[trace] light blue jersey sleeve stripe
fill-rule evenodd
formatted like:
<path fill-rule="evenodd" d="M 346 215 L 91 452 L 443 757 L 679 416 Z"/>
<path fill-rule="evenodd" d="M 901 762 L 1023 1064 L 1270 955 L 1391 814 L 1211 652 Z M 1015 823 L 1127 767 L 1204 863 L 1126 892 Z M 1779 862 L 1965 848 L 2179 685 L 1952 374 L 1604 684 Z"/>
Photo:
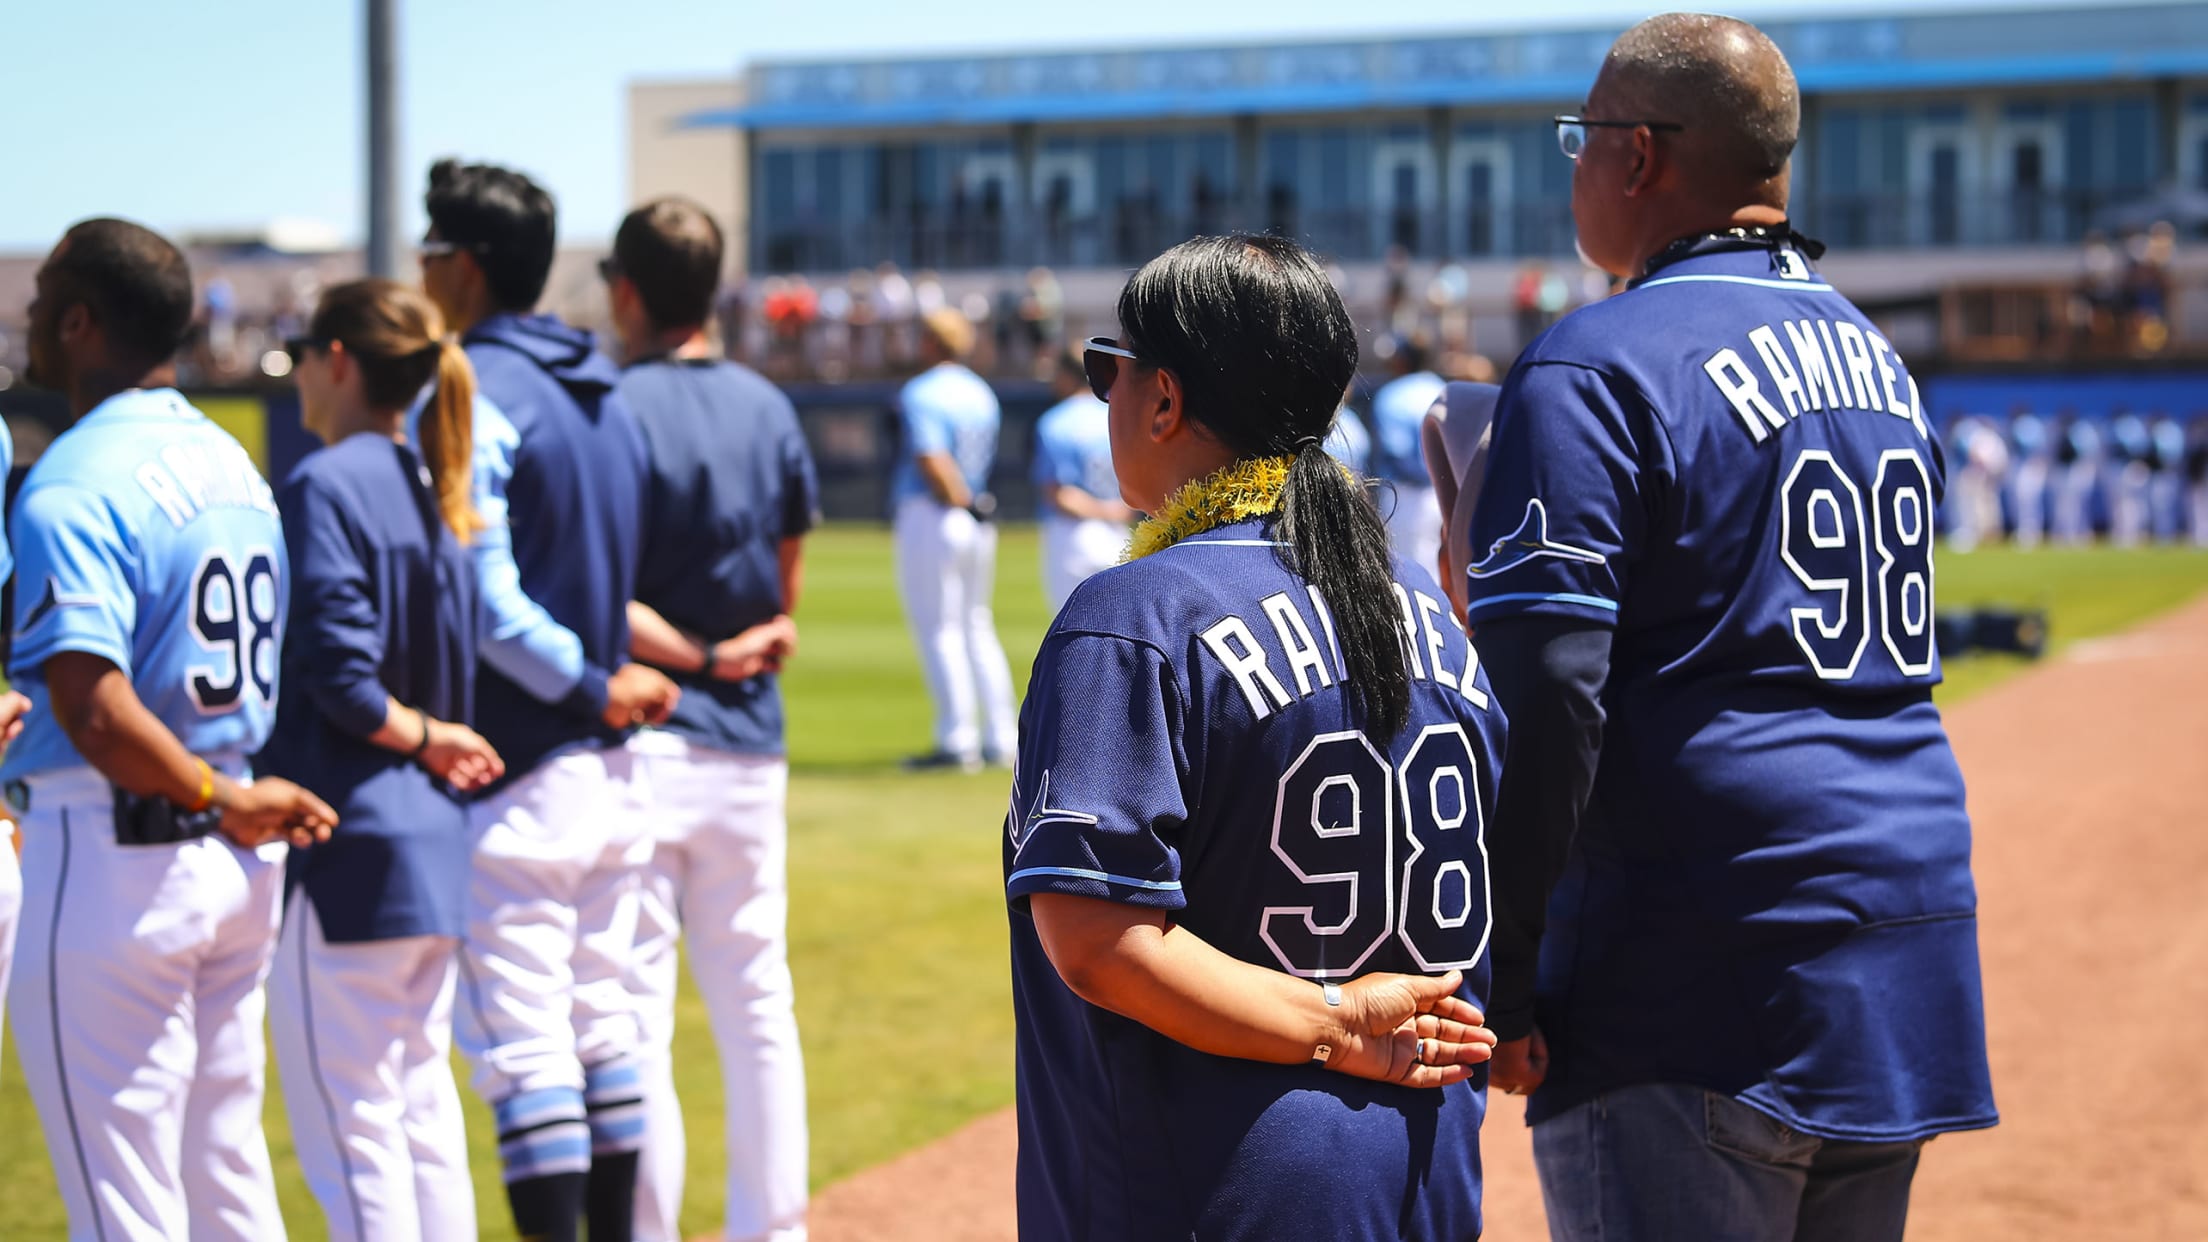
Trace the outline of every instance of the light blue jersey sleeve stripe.
<path fill-rule="evenodd" d="M 490 628 L 479 652 L 482 660 L 544 702 L 556 702 L 573 690 L 584 674 L 584 653 L 580 638 L 558 622 L 524 592 L 512 548 L 507 493 L 520 436 L 496 405 L 479 396 L 474 408 L 474 500 L 485 525 L 469 546 Z"/>
<path fill-rule="evenodd" d="M 1008 887 L 1027 877 L 1059 877 L 1095 880 L 1128 887 L 1151 891 L 1178 891 L 1183 887 L 1179 881 L 1150 881 L 1121 876 L 1090 869 L 1062 867 L 1033 867 L 1014 872 L 1006 879 Z"/>
<path fill-rule="evenodd" d="M 1574 593 L 1512 593 L 1488 597 L 1470 603 L 1467 609 L 1467 616 L 1490 607 L 1510 603 L 1543 602 L 1565 603 L 1593 608 L 1614 613 L 1618 612 L 1619 606 L 1617 602 L 1598 596 Z"/>
<path fill-rule="evenodd" d="M 1816 293 L 1834 293 L 1837 289 L 1826 283 L 1748 277 L 1723 274 L 1704 273 L 1662 277 L 1647 281 L 1634 288 L 1643 289 L 1681 283 L 1724 283 L 1785 290 Z"/>

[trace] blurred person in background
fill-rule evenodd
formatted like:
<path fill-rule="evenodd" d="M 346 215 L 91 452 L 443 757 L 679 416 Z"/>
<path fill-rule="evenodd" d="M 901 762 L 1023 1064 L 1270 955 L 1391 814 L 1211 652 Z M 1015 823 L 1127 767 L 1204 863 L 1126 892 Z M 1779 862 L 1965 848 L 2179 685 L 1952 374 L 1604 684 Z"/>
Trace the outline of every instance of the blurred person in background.
<path fill-rule="evenodd" d="M 1107 407 L 1090 389 L 1080 348 L 1059 349 L 1051 387 L 1058 401 L 1038 418 L 1034 431 L 1033 474 L 1040 514 L 1043 585 L 1051 613 L 1057 614 L 1080 581 L 1118 561 L 1125 548 L 1133 511 L 1123 502 L 1112 466 Z"/>
<path fill-rule="evenodd" d="M 1421 450 L 1421 429 L 1427 414 L 1444 388 L 1445 381 L 1429 367 L 1429 344 L 1419 336 L 1396 337 L 1388 362 L 1392 378 L 1375 392 L 1370 408 L 1373 444 L 1372 476 L 1387 484 L 1392 496 L 1383 495 L 1379 502 L 1396 548 L 1405 558 L 1431 572 L 1437 564 L 1443 521 Z"/>
<path fill-rule="evenodd" d="M 2012 410 L 2007 429 L 2012 467 L 2008 482 L 2009 507 L 2014 526 L 2014 541 L 2019 548 L 2035 548 L 2043 541 L 2047 526 L 2047 490 L 2053 465 L 2051 440 L 2046 421 L 2021 404 Z"/>
<path fill-rule="evenodd" d="M 624 218 L 603 268 L 624 363 L 619 389 L 642 429 L 648 455 L 643 554 L 629 611 L 632 655 L 674 675 L 683 692 L 664 728 L 639 730 L 628 742 L 640 787 L 649 791 L 654 848 L 644 887 L 632 973 L 643 1033 L 642 1073 L 647 1124 L 635 1233 L 642 1242 L 678 1242 L 687 1144 L 672 1058 L 680 939 L 690 942 L 690 971 L 707 1006 L 720 1056 L 726 1152 L 726 1237 L 789 1240 L 803 1235 L 807 1202 L 807 1130 L 804 1076 L 787 951 L 787 761 L 779 666 L 796 648 L 795 609 L 802 573 L 801 538 L 817 521 L 818 489 L 813 463 L 791 402 L 759 374 L 716 357 L 705 326 L 725 252 L 722 232 L 696 203 L 671 197 L 641 206 Z"/>
<path fill-rule="evenodd" d="M 364 279 L 328 289 L 298 338 L 288 341 L 304 427 L 328 446 L 304 458 L 279 493 L 293 585 L 276 726 L 254 769 L 316 788 L 340 813 L 345 832 L 287 859 L 287 905 L 270 985 L 270 1023 L 295 1149 L 333 1238 L 356 1242 L 393 1237 L 455 1242 L 478 1236 L 462 1109 L 450 1059 L 459 939 L 464 930 L 470 844 L 465 796 L 503 775 L 497 751 L 470 727 L 482 611 L 466 547 L 482 527 L 472 498 L 474 372 L 437 311 L 422 294 L 387 281 Z M 406 412 L 433 383 L 415 441 L 406 436 Z"/>
<path fill-rule="evenodd" d="M 2146 421 L 2133 411 L 2118 411 L 2110 422 L 2103 488 L 2107 499 L 2110 542 L 2119 547 L 2137 547 L 2151 533 L 2152 441 Z"/>
<path fill-rule="evenodd" d="M 1364 421 L 1349 404 L 1354 384 L 1345 393 L 1324 443 L 1327 452 L 1339 462 L 1361 478 L 1369 478 L 1372 449 L 1371 435 Z"/>
<path fill-rule="evenodd" d="M 2095 421 L 2083 415 L 2065 414 L 2055 436 L 2051 536 L 2054 542 L 2066 546 L 2084 546 L 2092 541 L 2094 532 L 2092 503 L 2101 472 L 2103 433 Z"/>
<path fill-rule="evenodd" d="M 2191 541 L 2195 547 L 2208 547 L 2208 412 L 2196 412 L 2190 422 L 2183 465 L 2187 502 L 2187 526 Z"/>
<path fill-rule="evenodd" d="M 490 624 L 477 683 L 478 727 L 505 759 L 508 778 L 470 804 L 472 859 L 456 1034 L 496 1122 L 503 1180 L 519 1234 L 572 1242 L 586 1217 L 592 1242 L 622 1242 L 632 1235 L 639 1152 L 644 1138 L 638 1006 L 626 974 L 652 842 L 624 739 L 634 727 L 665 722 L 681 693 L 664 674 L 630 659 L 628 617 L 641 549 L 646 460 L 644 439 L 617 387 L 621 376 L 584 331 L 535 310 L 554 261 L 555 210 L 551 195 L 522 173 L 445 159 L 431 167 L 425 204 L 430 230 L 418 248 L 425 290 L 460 336 L 479 381 L 475 417 L 475 504 L 485 526 L 470 548 Z"/>
<path fill-rule="evenodd" d="M 1948 437 L 1950 459 L 1956 474 L 1948 499 L 1948 529 L 1951 545 L 1959 552 L 1968 552 L 1982 542 L 1999 540 L 2003 530 L 2000 494 L 2001 482 L 2007 477 L 2009 461 L 2006 443 L 1989 420 L 1976 415 L 1964 415 L 1956 419 Z"/>
<path fill-rule="evenodd" d="M 2174 542 L 2182 538 L 2185 527 L 2184 504 L 2184 486 L 2185 430 L 2176 418 L 2159 411 L 2151 420 L 2149 429 L 2150 445 L 2148 461 L 2152 474 L 2150 502 L 2153 536 L 2159 542 Z"/>
<path fill-rule="evenodd" d="M 1016 748 L 1016 719 L 1010 669 L 995 628 L 992 603 L 997 539 L 989 480 L 996 458 L 1002 412 L 992 388 L 965 363 L 975 346 L 973 324 L 960 310 L 940 304 L 941 289 L 930 277 L 938 301 L 920 317 L 920 374 L 904 385 L 896 401 L 902 441 L 891 481 L 896 574 L 934 710 L 933 749 L 907 761 L 908 768 L 977 771 L 986 763 L 1010 764 Z"/>

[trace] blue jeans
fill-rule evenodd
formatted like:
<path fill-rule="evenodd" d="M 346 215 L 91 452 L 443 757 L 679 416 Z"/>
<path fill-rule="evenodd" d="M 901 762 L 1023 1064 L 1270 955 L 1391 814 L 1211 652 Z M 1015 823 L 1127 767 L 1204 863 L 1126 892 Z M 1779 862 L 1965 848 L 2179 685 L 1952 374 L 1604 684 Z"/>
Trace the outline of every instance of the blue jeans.
<path fill-rule="evenodd" d="M 1533 1143 L 1553 1242 L 1899 1242 L 1904 1231 L 1910 1189 L 1922 1142 L 1869 1143 L 1828 1140 L 1801 1133 L 1755 1108 L 1702 1088 L 1659 1083 L 1612 1091 L 1533 1127 Z"/>

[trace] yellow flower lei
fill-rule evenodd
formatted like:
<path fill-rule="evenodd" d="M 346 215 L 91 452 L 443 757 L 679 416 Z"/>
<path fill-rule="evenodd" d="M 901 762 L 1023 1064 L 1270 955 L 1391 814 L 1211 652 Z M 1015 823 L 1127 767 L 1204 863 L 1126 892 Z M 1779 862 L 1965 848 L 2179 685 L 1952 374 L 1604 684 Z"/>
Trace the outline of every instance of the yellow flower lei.
<path fill-rule="evenodd" d="M 1136 526 L 1122 563 L 1145 557 L 1191 536 L 1227 524 L 1277 512 L 1293 458 L 1286 456 L 1244 459 L 1182 486 L 1151 516 Z"/>

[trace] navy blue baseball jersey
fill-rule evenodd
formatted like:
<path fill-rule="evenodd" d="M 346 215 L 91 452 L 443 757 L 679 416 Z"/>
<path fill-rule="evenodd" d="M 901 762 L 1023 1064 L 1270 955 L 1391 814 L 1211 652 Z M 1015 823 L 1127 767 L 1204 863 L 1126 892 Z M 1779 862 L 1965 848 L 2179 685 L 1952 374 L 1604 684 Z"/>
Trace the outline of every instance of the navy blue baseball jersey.
<path fill-rule="evenodd" d="M 186 747 L 236 776 L 268 734 L 277 698 L 279 655 L 287 600 L 284 540 L 272 492 L 238 442 L 169 388 L 118 393 L 89 412 L 45 450 L 25 480 L 10 521 L 18 572 L 10 678 L 35 704 L 21 737 L 9 748 L 0 776 L 14 779 L 84 763 L 57 721 L 44 690 L 43 665 L 58 652 L 82 652 L 105 657 L 129 677 L 140 700 Z"/>
<path fill-rule="evenodd" d="M 635 595 L 672 623 L 717 642 L 785 612 L 778 546 L 813 527 L 819 502 L 814 466 L 792 405 L 776 387 L 748 368 L 715 359 L 655 359 L 631 365 L 623 373 L 619 389 L 644 432 L 649 467 L 643 553 Z M 736 683 L 680 674 L 683 693 L 668 727 L 715 748 L 739 753 L 780 754 L 785 749 L 783 709 L 776 676 L 770 672 Z"/>
<path fill-rule="evenodd" d="M 1284 569 L 1269 527 L 1255 520 L 1218 528 L 1088 579 L 1073 594 L 1040 648 L 1020 724 L 1021 748 L 1004 849 L 1018 1036 L 1019 1218 L 1025 1238 L 1465 1239 L 1478 1234 L 1484 1076 L 1434 1092 L 1360 1080 L 1314 1067 L 1265 1064 L 1205 1055 L 1076 997 L 1047 959 L 1025 905 L 1033 893 L 1065 893 L 1158 908 L 1225 954 L 1318 982 L 1375 973 L 1465 971 L 1464 997 L 1478 1004 L 1486 992 L 1489 919 L 1485 836 L 1505 724 L 1470 644 L 1429 575 L 1402 561 L 1395 568 L 1413 684 L 1410 723 L 1392 740 L 1361 731 L 1348 706 L 1330 613 L 1307 582 Z"/>
<path fill-rule="evenodd" d="M 594 347 L 590 335 L 548 316 L 498 315 L 470 328 L 463 342 L 480 384 L 474 429 L 476 504 L 487 525 L 470 547 L 491 626 L 483 646 L 478 689 L 479 730 L 502 752 L 509 777 L 523 775 L 550 753 L 575 745 L 603 743 L 618 736 L 602 721 L 609 675 L 628 661 L 627 607 L 638 567 L 645 471 L 644 440 L 616 388 L 620 374 Z"/>
<path fill-rule="evenodd" d="M 413 449 L 378 434 L 360 433 L 304 458 L 277 496 L 290 547 L 292 606 L 281 659 L 286 693 L 278 708 L 275 729 L 255 768 L 311 789 L 337 809 L 344 828 L 325 843 L 289 853 L 286 883 L 305 886 L 329 942 L 347 943 L 422 935 L 460 936 L 470 856 L 465 805 L 458 793 L 407 757 L 366 740 L 385 725 L 389 698 L 447 722 L 472 723 L 473 682 L 483 617 L 469 556 L 442 521 L 425 467 Z M 409 713 L 401 730 L 419 725 Z"/>
<path fill-rule="evenodd" d="M 1468 615 L 1474 627 L 1512 616 L 1556 616 L 1613 627 L 1602 749 L 1581 831 L 1551 903 L 1539 970 L 1537 1013 L 1554 1060 L 1531 1113 L 1539 1121 L 1614 1086 L 1686 1082 L 1733 1094 L 1806 1132 L 1841 1139 L 1896 1140 L 1991 1123 L 1964 787 L 1930 694 L 1941 673 L 1933 633 L 1933 536 L 1944 470 L 1909 372 L 1873 325 L 1791 248 L 1710 240 L 1609 300 L 1575 312 L 1535 342 L 1510 373 L 1495 416 L 1490 463 L 1473 522 Z"/>

